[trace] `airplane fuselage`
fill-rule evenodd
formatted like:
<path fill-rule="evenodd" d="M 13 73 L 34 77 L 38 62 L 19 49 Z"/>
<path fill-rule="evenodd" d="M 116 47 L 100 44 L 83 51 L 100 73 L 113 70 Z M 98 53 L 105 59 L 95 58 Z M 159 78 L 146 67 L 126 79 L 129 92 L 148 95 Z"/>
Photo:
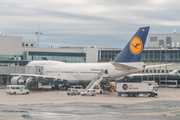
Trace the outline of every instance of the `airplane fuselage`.
<path fill-rule="evenodd" d="M 41 66 L 43 67 L 42 74 L 43 75 L 55 77 L 60 79 L 68 81 L 69 84 L 87 84 L 102 70 L 106 71 L 106 72 L 108 75 L 108 77 L 106 77 L 102 80 L 105 81 L 110 81 L 115 79 L 116 78 L 124 76 L 132 73 L 137 72 L 142 70 L 144 64 L 141 62 L 135 63 L 139 66 L 143 66 L 138 68 L 141 68 L 139 69 L 118 69 L 118 70 L 110 63 L 66 63 L 54 61 L 32 61 L 26 66 Z"/>

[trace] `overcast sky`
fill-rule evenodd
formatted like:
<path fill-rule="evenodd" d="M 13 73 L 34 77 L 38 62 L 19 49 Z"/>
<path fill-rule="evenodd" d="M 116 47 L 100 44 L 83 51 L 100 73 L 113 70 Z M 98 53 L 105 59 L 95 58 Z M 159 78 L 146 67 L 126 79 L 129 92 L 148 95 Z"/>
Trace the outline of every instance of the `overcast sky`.
<path fill-rule="evenodd" d="M 8 36 L 21 36 L 24 41 L 37 42 L 38 37 L 35 34 L 39 27 L 41 33 L 40 38 L 40 47 L 47 47 L 51 44 L 53 47 L 66 46 L 80 46 L 78 47 L 94 46 L 110 48 L 120 48 L 124 47 L 134 34 L 139 27 L 146 26 L 151 26 L 149 34 L 158 33 L 172 33 L 174 29 L 177 30 L 177 33 L 180 33 L 180 1 L 176 0 L 0 0 L 0 31 Z"/>

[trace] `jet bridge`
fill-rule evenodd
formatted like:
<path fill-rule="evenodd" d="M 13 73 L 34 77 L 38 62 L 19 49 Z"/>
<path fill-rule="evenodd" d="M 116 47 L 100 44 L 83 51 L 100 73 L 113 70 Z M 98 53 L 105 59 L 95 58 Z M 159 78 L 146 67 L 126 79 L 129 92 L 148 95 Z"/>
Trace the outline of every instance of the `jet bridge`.
<path fill-rule="evenodd" d="M 20 79 L 16 77 L 18 77 L 19 76 L 15 74 L 41 74 L 42 72 L 42 67 L 36 66 L 38 67 L 28 66 L 18 66 L 12 65 L 14 66 L 0 66 L 0 73 L 1 79 L 5 81 L 3 84 L 8 84 L 12 82 L 11 79 L 13 77 L 14 77 L 13 81 L 14 79 L 15 81 L 16 83 L 19 82 L 19 84 L 25 83 Z M 17 78 L 17 80 L 16 80 L 15 79 Z"/>

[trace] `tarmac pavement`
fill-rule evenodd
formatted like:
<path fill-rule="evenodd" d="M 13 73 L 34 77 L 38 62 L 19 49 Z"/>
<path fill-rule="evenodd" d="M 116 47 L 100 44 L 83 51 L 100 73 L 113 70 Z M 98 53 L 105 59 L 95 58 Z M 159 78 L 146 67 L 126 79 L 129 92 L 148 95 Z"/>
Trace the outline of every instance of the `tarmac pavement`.
<path fill-rule="evenodd" d="M 169 120 L 169 119 L 176 120 L 180 119 L 180 88 L 160 88 L 158 92 L 159 96 L 154 98 L 145 96 L 135 97 L 121 97 L 117 96 L 117 93 L 110 92 L 106 92 L 102 94 L 99 94 L 95 96 L 82 96 L 78 95 L 72 96 L 68 96 L 65 91 L 31 91 L 29 95 L 10 95 L 5 93 L 5 89 L 0 89 L 0 120 L 21 120 L 25 119 L 52 120 L 56 119 L 61 120 L 88 120 L 92 119 L 97 120 L 95 119 L 102 120 L 116 119 L 127 120 L 160 120 L 164 119 Z"/>

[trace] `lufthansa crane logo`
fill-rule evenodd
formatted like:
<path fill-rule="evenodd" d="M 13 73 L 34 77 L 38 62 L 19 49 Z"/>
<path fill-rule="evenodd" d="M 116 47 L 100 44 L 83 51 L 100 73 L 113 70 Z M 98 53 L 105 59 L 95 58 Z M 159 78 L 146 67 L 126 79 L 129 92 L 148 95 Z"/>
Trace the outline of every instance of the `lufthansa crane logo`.
<path fill-rule="evenodd" d="M 139 37 L 135 36 L 136 37 L 133 37 L 129 45 L 129 48 L 132 54 L 136 55 L 140 53 L 142 51 L 143 45 L 142 41 Z"/>
<path fill-rule="evenodd" d="M 128 85 L 127 84 L 123 84 L 122 88 L 125 90 L 129 89 L 128 88 Z"/>

